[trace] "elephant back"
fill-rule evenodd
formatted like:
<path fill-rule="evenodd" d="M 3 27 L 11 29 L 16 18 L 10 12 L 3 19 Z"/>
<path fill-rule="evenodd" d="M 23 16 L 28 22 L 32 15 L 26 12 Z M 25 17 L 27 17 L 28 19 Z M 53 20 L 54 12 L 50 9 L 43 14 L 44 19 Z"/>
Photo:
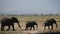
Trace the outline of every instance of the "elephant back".
<path fill-rule="evenodd" d="M 8 25 L 12 23 L 8 23 L 12 21 L 8 18 L 5 18 L 5 17 L 1 19 L 1 24 L 4 25 Z"/>
<path fill-rule="evenodd" d="M 26 26 L 31 26 L 36 25 L 38 24 L 34 21 L 28 21 L 26 24 Z"/>
<path fill-rule="evenodd" d="M 56 23 L 56 20 L 52 18 L 48 19 L 47 19 L 44 24 L 47 25 L 53 25 L 51 24 Z"/>
<path fill-rule="evenodd" d="M 52 18 L 50 19 L 52 23 L 56 23 L 56 20 Z"/>

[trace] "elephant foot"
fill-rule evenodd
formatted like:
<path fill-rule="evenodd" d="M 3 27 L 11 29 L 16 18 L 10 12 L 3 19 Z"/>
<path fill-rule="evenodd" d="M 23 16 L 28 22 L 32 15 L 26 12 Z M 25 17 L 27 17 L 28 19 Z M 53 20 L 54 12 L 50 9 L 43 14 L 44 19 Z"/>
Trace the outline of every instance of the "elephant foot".
<path fill-rule="evenodd" d="M 33 30 L 35 30 L 34 28 Z"/>
<path fill-rule="evenodd" d="M 26 28 L 25 30 L 27 30 Z"/>
<path fill-rule="evenodd" d="M 28 28 L 25 28 L 25 30 L 28 30 Z"/>
<path fill-rule="evenodd" d="M 25 30 L 27 30 L 26 28 Z"/>
<path fill-rule="evenodd" d="M 52 28 L 51 28 L 52 30 L 54 29 Z"/>
<path fill-rule="evenodd" d="M 52 30 L 53 30 L 53 29 L 52 28 Z"/>
<path fill-rule="evenodd" d="M 44 29 L 45 31 L 45 28 Z"/>
<path fill-rule="evenodd" d="M 46 30 L 45 28 L 44 30 Z"/>
<path fill-rule="evenodd" d="M 44 28 L 44 30 L 45 30 L 45 29 Z"/>
<path fill-rule="evenodd" d="M 29 29 L 24 29 L 27 30 Z"/>
<path fill-rule="evenodd" d="M 6 30 L 9 31 L 9 29 Z"/>
<path fill-rule="evenodd" d="M 12 30 L 15 31 L 15 29 Z"/>

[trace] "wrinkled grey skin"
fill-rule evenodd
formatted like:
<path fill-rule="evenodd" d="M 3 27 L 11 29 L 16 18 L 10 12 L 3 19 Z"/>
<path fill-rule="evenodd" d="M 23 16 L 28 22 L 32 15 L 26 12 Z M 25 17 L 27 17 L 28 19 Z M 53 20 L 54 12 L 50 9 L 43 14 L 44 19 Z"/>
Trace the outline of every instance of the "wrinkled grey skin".
<path fill-rule="evenodd" d="M 50 29 L 50 25 L 52 30 L 53 28 L 53 24 L 55 24 L 56 25 L 56 29 L 57 27 L 57 23 L 55 19 L 52 18 L 48 19 L 47 19 L 44 24 L 44 31 L 47 25 L 48 29 Z"/>
<path fill-rule="evenodd" d="M 29 21 L 26 23 L 26 27 L 25 30 L 29 30 L 28 29 L 30 26 L 30 31 L 33 27 L 33 30 L 35 30 L 35 26 L 33 25 L 36 25 L 36 30 L 38 28 L 38 24 L 34 21 Z"/>
<path fill-rule="evenodd" d="M 7 30 L 11 29 L 10 28 L 11 25 L 13 29 L 13 31 L 15 31 L 14 27 L 14 23 L 18 23 L 18 25 L 21 29 L 21 27 L 18 20 L 16 20 L 18 19 L 14 17 L 8 18 L 6 17 L 5 19 L 5 17 L 1 19 L 1 31 L 3 31 L 5 26 L 8 26 L 8 28 Z"/>

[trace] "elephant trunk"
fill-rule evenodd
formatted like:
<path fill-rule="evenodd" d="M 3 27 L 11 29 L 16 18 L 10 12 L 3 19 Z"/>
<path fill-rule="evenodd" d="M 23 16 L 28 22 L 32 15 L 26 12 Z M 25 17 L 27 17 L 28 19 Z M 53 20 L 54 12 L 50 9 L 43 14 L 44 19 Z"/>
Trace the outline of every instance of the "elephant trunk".
<path fill-rule="evenodd" d="M 19 23 L 18 21 L 18 25 L 21 29 L 21 27 Z"/>
<path fill-rule="evenodd" d="M 56 29 L 57 28 L 57 24 L 55 20 Z"/>
<path fill-rule="evenodd" d="M 55 23 L 56 25 L 56 29 L 57 27 L 57 23 Z"/>

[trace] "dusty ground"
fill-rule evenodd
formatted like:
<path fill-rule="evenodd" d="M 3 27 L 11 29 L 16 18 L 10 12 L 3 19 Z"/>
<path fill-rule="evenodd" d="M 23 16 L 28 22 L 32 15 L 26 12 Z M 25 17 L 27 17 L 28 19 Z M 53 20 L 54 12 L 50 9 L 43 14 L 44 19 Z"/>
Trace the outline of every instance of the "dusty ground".
<path fill-rule="evenodd" d="M 58 29 L 57 27 L 56 29 L 54 24 L 54 29 L 52 30 L 48 30 L 48 29 L 47 27 L 45 31 L 42 25 L 42 23 L 38 23 L 38 29 L 36 30 L 24 30 L 25 28 L 25 24 L 24 23 L 20 23 L 22 27 L 22 29 L 19 28 L 17 24 L 14 25 L 16 30 L 17 31 L 12 31 L 12 26 L 11 28 L 8 32 L 6 29 L 8 28 L 6 25 L 5 30 L 6 31 L 0 31 L 1 32 L 3 33 L 0 33 L 1 34 L 35 34 L 40 33 L 51 32 L 60 32 L 60 23 L 58 23 Z"/>

